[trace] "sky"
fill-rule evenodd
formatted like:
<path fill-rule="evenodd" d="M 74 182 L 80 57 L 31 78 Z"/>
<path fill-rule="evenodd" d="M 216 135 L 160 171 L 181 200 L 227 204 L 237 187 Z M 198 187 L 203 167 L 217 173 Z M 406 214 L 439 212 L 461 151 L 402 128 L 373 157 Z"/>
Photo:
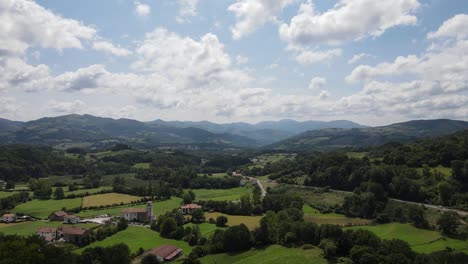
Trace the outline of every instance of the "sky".
<path fill-rule="evenodd" d="M 386 1 L 364 0 L 185 0 L 85 0 L 75 1 L 53 0 L 0 0 L 0 117 L 23 121 L 74 113 L 148 121 L 156 119 L 194 121 L 205 120 L 221 123 L 243 121 L 253 123 L 266 120 L 294 119 L 299 120 L 350 120 L 367 125 L 383 125 L 407 120 L 444 118 L 468 120 L 468 0 L 398 0 Z"/>

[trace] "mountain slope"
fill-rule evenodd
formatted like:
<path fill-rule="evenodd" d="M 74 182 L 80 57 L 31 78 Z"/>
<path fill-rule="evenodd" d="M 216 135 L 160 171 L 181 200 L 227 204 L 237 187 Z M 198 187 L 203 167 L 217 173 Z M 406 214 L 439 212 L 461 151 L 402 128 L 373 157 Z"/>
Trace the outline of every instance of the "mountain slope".
<path fill-rule="evenodd" d="M 417 139 L 434 137 L 453 133 L 461 130 L 468 129 L 468 122 L 462 121 L 442 119 L 436 120 L 417 120 L 377 127 L 342 129 L 327 129 L 308 131 L 290 138 L 270 145 L 265 147 L 267 149 L 293 151 L 303 151 L 326 150 L 347 147 L 359 147 L 380 145 L 392 141 L 403 142 L 409 142 Z"/>

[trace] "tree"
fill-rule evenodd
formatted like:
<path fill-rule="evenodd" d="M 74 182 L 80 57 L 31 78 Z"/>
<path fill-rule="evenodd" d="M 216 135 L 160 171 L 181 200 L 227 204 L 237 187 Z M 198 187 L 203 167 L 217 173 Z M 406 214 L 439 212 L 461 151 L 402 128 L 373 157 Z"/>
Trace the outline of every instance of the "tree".
<path fill-rule="evenodd" d="M 322 253 L 324 257 L 324 258 L 329 259 L 333 258 L 336 256 L 336 252 L 337 248 L 335 243 L 333 240 L 329 239 L 324 239 L 320 242 L 319 246 L 322 250 L 323 251 Z"/>
<path fill-rule="evenodd" d="M 443 233 L 447 235 L 452 235 L 456 234 L 457 230 L 457 229 L 460 224 L 457 213 L 448 211 L 446 211 L 441 215 L 437 221 L 437 224 L 442 232 Z"/>
<path fill-rule="evenodd" d="M 228 252 L 233 252 L 244 251 L 251 248 L 251 235 L 249 229 L 243 224 L 230 227 L 224 232 L 224 241 L 223 245 L 224 249 Z"/>
<path fill-rule="evenodd" d="M 225 227 L 228 221 L 228 218 L 224 216 L 218 216 L 216 219 L 216 226 L 219 227 Z"/>
<path fill-rule="evenodd" d="M 184 204 L 191 204 L 193 200 L 191 195 L 188 193 L 184 193 L 182 196 L 182 197 Z"/>
<path fill-rule="evenodd" d="M 128 227 L 128 223 L 126 219 L 122 218 L 120 218 L 117 224 L 117 229 L 120 231 L 124 230 Z"/>
<path fill-rule="evenodd" d="M 124 192 L 126 184 L 124 177 L 118 176 L 114 178 L 113 183 L 113 191 L 116 192 L 120 193 Z"/>
<path fill-rule="evenodd" d="M 152 254 L 149 254 L 147 255 L 142 259 L 141 264 L 159 264 L 161 263 L 156 256 Z"/>
<path fill-rule="evenodd" d="M 415 226 L 419 228 L 427 228 L 429 225 L 428 221 L 425 219 L 424 214 L 424 210 L 420 207 L 413 207 L 413 208 L 409 210 L 409 218 L 410 220 L 414 225 Z"/>
<path fill-rule="evenodd" d="M 62 187 L 57 187 L 54 192 L 54 198 L 58 200 L 63 199 L 65 195 L 64 196 L 64 191 Z"/>
<path fill-rule="evenodd" d="M 171 217 L 166 217 L 168 218 L 163 219 L 160 226 L 160 233 L 162 237 L 166 237 L 166 238 L 170 237 L 171 233 L 175 232 L 177 229 L 177 223 L 175 219 Z"/>
<path fill-rule="evenodd" d="M 45 179 L 31 179 L 29 183 L 29 187 L 33 192 L 35 197 L 39 199 L 49 199 L 52 193 L 52 188 L 50 183 L 49 180 Z"/>
<path fill-rule="evenodd" d="M 5 189 L 10 190 L 10 189 L 14 189 L 15 187 L 15 182 L 10 180 L 11 181 L 7 181 L 5 187 Z"/>
<path fill-rule="evenodd" d="M 203 212 L 202 209 L 195 209 L 192 214 L 191 221 L 194 222 L 203 222 L 205 221 L 205 217 Z"/>

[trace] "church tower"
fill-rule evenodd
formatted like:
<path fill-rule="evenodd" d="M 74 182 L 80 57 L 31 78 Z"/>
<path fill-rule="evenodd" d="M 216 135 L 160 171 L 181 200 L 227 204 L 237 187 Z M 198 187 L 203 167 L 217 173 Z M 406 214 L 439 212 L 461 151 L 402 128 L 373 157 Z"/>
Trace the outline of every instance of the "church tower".
<path fill-rule="evenodd" d="M 146 211 L 147 215 L 147 219 L 150 223 L 152 222 L 154 218 L 153 213 L 153 202 L 151 201 L 150 200 L 147 204 Z"/>

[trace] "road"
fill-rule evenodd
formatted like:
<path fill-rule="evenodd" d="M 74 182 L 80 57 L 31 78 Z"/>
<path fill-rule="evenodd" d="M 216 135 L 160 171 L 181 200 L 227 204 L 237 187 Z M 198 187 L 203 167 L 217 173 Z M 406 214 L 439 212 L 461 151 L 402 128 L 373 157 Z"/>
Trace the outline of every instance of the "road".
<path fill-rule="evenodd" d="M 425 207 L 441 211 L 450 211 L 455 212 L 462 216 L 468 216 L 468 211 L 465 211 L 436 205 L 417 202 L 407 201 L 398 199 L 390 198 L 388 199 L 390 200 L 403 203 L 415 205 L 425 206 Z M 305 189 L 320 188 L 324 188 L 322 187 L 305 186 L 301 185 L 289 185 L 292 186 L 297 187 Z M 343 193 L 352 194 L 352 192 L 340 190 L 332 189 L 328 189 L 329 191 Z"/>
<path fill-rule="evenodd" d="M 250 179 L 248 180 L 252 180 L 256 181 L 257 184 L 261 190 L 261 196 L 262 198 L 266 196 L 266 191 L 264 187 L 260 181 L 261 180 L 255 179 L 257 178 L 246 176 Z"/>

